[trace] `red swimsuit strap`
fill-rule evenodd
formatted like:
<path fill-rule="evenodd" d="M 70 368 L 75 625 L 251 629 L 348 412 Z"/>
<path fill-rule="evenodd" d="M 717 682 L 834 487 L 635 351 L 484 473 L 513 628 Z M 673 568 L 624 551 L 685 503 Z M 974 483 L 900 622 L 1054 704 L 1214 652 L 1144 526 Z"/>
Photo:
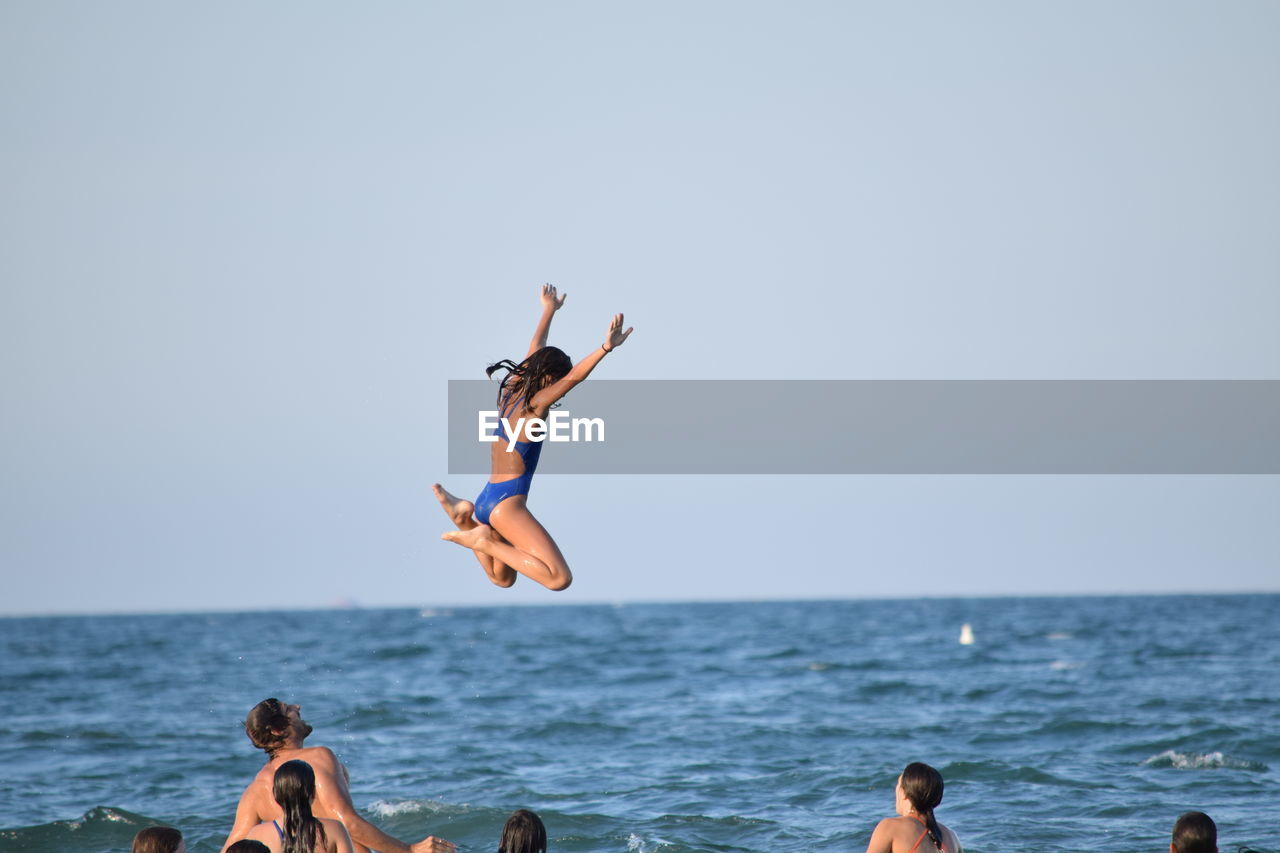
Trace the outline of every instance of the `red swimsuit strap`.
<path fill-rule="evenodd" d="M 906 816 L 920 824 L 924 829 L 920 836 L 912 847 L 908 853 L 915 853 L 915 852 L 921 843 L 929 834 L 929 830 L 926 823 L 913 815 Z M 945 853 L 945 846 L 938 849 L 942 849 Z"/>

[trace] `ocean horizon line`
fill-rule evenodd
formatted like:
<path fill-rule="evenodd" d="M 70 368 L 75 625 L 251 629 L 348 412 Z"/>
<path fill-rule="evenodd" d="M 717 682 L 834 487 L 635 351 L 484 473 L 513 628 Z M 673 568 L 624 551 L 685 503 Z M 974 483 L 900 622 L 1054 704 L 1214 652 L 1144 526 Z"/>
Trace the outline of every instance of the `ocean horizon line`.
<path fill-rule="evenodd" d="M 25 619 L 163 617 L 182 616 L 222 616 L 351 612 L 394 612 L 417 611 L 425 615 L 438 611 L 550 608 L 574 608 L 780 604 L 862 602 L 1043 600 L 1173 598 L 1280 597 L 1280 590 L 1187 590 L 1151 592 L 1129 591 L 1123 592 L 1005 593 L 945 594 L 923 595 L 821 596 L 672 599 L 605 599 L 578 601 L 515 601 L 507 603 L 441 602 L 414 604 L 386 604 L 339 601 L 327 606 L 309 605 L 294 607 L 184 609 L 10 612 L 0 612 L 0 619 L 17 621 Z"/>

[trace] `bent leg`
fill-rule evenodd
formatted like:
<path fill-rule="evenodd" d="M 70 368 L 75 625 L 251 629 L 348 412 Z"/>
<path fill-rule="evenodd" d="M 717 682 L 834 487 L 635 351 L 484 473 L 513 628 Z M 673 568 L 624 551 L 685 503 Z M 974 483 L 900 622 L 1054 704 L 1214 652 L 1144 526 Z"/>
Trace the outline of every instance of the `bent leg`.
<path fill-rule="evenodd" d="M 443 509 L 460 531 L 468 531 L 473 529 L 479 524 L 473 516 L 474 506 L 471 501 L 459 498 L 448 492 L 438 482 L 431 487 Z M 518 575 L 508 566 L 481 551 L 472 550 L 491 582 L 503 588 L 512 586 Z"/>
<path fill-rule="evenodd" d="M 525 496 L 521 495 L 503 502 L 492 513 L 490 519 L 492 527 L 510 544 L 505 546 L 506 550 L 495 550 L 490 553 L 512 568 L 552 590 L 558 591 L 566 588 L 572 583 L 572 575 L 565 559 L 553 538 L 527 508 Z"/>
<path fill-rule="evenodd" d="M 480 524 L 472 530 L 444 534 L 444 538 L 485 554 L 552 590 L 557 591 L 567 588 L 572 582 L 572 575 L 560 550 L 549 534 L 527 509 L 525 495 L 516 495 L 501 502 L 490 514 L 491 528 Z"/>

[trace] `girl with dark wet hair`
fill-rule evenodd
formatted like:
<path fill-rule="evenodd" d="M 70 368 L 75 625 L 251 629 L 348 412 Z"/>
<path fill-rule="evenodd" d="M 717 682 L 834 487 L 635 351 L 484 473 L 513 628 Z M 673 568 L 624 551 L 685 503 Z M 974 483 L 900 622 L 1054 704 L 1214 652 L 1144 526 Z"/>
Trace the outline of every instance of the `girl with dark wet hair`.
<path fill-rule="evenodd" d="M 186 853 L 186 847 L 181 832 L 175 828 L 164 826 L 152 826 L 144 829 L 137 833 L 132 842 L 131 853 Z"/>
<path fill-rule="evenodd" d="M 315 774 L 309 763 L 299 760 L 293 760 L 282 763 L 273 776 L 273 797 L 284 813 L 283 826 L 279 820 L 261 823 L 247 834 L 247 839 L 265 844 L 271 853 L 353 853 L 353 846 L 346 828 L 340 821 L 313 817 L 312 804 L 315 797 Z"/>
<path fill-rule="evenodd" d="M 545 827 L 537 814 L 529 810 L 519 809 L 511 815 L 504 826 L 499 846 L 498 853 L 547 853 L 547 843 Z"/>
<path fill-rule="evenodd" d="M 899 816 L 882 820 L 875 828 L 866 853 L 964 853 L 958 839 L 951 830 L 937 822 L 933 810 L 943 799 L 943 779 L 937 770 L 926 764 L 916 762 L 908 765 L 899 776 L 895 788 L 895 810 Z"/>
<path fill-rule="evenodd" d="M 624 342 L 633 328 L 623 329 L 623 314 L 613 316 L 603 345 L 574 365 L 563 351 L 546 344 L 552 318 L 566 298 L 550 285 L 544 285 L 541 292 L 542 313 L 525 359 L 518 364 L 506 359 L 488 367 L 488 374 L 507 371 L 497 394 L 498 412 L 516 432 L 508 436 L 505 426 L 500 426 L 500 440 L 492 444 L 490 479 L 474 503 L 458 498 L 434 483 L 433 491 L 458 530 L 445 533 L 442 537 L 472 550 L 492 583 L 509 588 L 520 573 L 552 590 L 563 590 L 570 585 L 573 576 L 557 544 L 527 508 L 527 497 L 543 443 L 530 437 L 526 424 L 533 420 L 544 421 L 550 409 L 576 385 L 586 379 L 603 358 Z"/>
<path fill-rule="evenodd" d="M 270 848 L 258 841 L 248 839 L 244 839 L 231 845 L 226 849 L 226 853 L 270 853 Z"/>

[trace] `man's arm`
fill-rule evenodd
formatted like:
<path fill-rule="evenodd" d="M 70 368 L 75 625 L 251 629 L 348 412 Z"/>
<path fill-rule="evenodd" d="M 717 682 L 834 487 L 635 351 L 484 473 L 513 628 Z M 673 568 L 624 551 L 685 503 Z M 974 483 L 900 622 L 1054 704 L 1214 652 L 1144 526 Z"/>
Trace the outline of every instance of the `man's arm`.
<path fill-rule="evenodd" d="M 319 746 L 310 759 L 316 778 L 316 801 L 322 810 L 342 822 L 354 842 L 381 853 L 454 853 L 455 847 L 451 842 L 430 837 L 413 845 L 409 845 L 387 834 L 363 818 L 354 807 L 347 784 L 345 773 L 331 750 Z"/>
<path fill-rule="evenodd" d="M 554 314 L 564 303 L 565 295 L 561 295 L 557 298 L 556 288 L 549 284 L 544 284 L 541 293 L 542 312 L 528 351 L 525 358 L 527 358 L 538 350 L 546 346 L 551 322 Z"/>
<path fill-rule="evenodd" d="M 244 839 L 252 829 L 260 823 L 260 817 L 252 803 L 252 795 L 253 783 L 244 792 L 238 804 L 234 824 L 222 848 L 222 853 L 235 842 Z"/>

